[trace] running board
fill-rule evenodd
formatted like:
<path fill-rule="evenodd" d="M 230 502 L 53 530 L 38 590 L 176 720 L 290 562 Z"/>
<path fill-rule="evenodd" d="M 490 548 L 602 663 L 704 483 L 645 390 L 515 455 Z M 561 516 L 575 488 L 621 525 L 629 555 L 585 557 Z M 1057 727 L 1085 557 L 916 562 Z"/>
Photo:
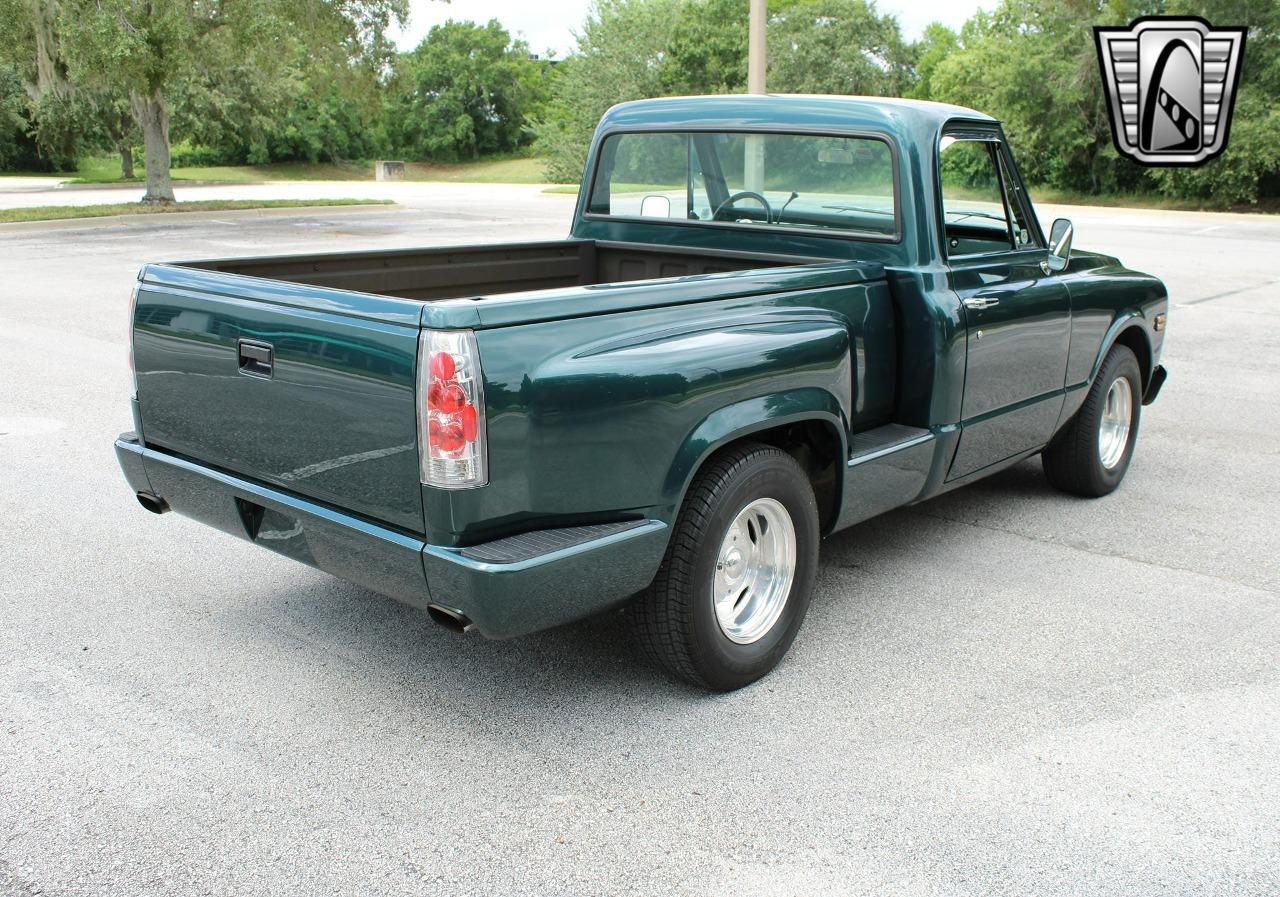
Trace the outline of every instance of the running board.
<path fill-rule="evenodd" d="M 931 441 L 934 437 L 930 430 L 898 424 L 889 424 L 856 434 L 851 438 L 849 464 L 852 467 L 881 458 L 889 454 Z"/>
<path fill-rule="evenodd" d="M 833 529 L 849 526 L 911 502 L 917 498 L 925 487 L 936 449 L 934 434 L 929 430 L 897 424 L 889 424 L 853 435 L 848 465 L 845 473 L 840 513 Z"/>

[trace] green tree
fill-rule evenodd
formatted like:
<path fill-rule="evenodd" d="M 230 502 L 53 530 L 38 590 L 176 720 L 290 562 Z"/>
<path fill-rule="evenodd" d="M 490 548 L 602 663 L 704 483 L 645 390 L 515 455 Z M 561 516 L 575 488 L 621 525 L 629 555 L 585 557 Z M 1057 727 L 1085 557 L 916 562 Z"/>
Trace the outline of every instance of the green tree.
<path fill-rule="evenodd" d="M 333 47 L 353 58 L 387 53 L 385 30 L 391 22 L 407 16 L 406 0 L 203 0 L 62 0 L 56 24 L 72 80 L 91 81 L 96 77 L 110 78 L 113 87 L 127 93 L 134 118 L 142 132 L 147 186 L 144 202 L 169 202 L 174 199 L 170 174 L 170 129 L 173 96 L 184 85 L 198 85 L 215 94 L 234 72 L 242 86 L 272 81 L 286 75 L 292 41 L 299 40 L 311 47 Z"/>
<path fill-rule="evenodd" d="M 744 91 L 747 78 L 747 64 L 749 0 L 688 0 L 679 5 L 663 55 L 659 81 L 663 93 L 670 95 L 719 94 Z"/>
<path fill-rule="evenodd" d="M 390 110 L 393 142 L 414 157 L 453 160 L 515 150 L 529 140 L 528 119 L 538 113 L 548 94 L 542 66 L 531 57 L 526 43 L 513 39 L 496 19 L 484 25 L 453 21 L 433 27 L 418 47 L 398 59 L 392 84 Z"/>
<path fill-rule="evenodd" d="M 1042 4 L 1033 0 L 1004 0 L 992 13 L 979 11 L 961 30 L 957 48 L 933 67 L 929 77 L 929 98 L 956 103 L 991 112 L 1001 119 L 1018 155 L 1023 172 L 1032 182 L 1095 192 L 1131 187 L 1141 173 L 1116 164 L 1119 157 L 1112 146 L 1109 120 L 1099 74 L 1091 24 L 1104 21 L 1104 4 L 1093 0 L 1064 0 L 1055 4 Z"/>
<path fill-rule="evenodd" d="M 1256 203 L 1260 198 L 1280 196 L 1280 76 L 1280 2 L 1251 2 L 1247 0 L 1215 0 L 1211 3 L 1194 0 L 1172 0 L 1166 12 L 1175 15 L 1199 15 L 1216 24 L 1248 26 L 1240 84 L 1226 151 L 1218 158 L 1198 168 L 1150 170 L 1149 177 L 1161 192 L 1170 197 L 1206 200 L 1215 204 Z"/>
<path fill-rule="evenodd" d="M 906 94 L 915 82 L 913 49 L 903 40 L 897 21 L 892 15 L 879 15 L 873 4 L 862 0 L 801 0 L 782 7 L 771 15 L 767 30 L 769 65 L 767 78 L 770 89 L 794 93 L 810 93 L 898 96 Z"/>
<path fill-rule="evenodd" d="M 955 31 L 938 22 L 927 25 L 920 39 L 914 46 L 915 64 L 915 83 L 909 95 L 920 99 L 933 99 L 939 90 L 933 86 L 933 75 L 939 64 L 960 50 L 959 38 Z"/>
<path fill-rule="evenodd" d="M 390 103 L 388 83 L 399 57 L 393 55 L 387 63 L 378 55 L 366 55 L 355 58 L 332 54 L 326 56 L 307 50 L 299 55 L 293 96 L 286 112 L 264 140 L 260 139 L 252 152 L 261 156 L 263 147 L 272 160 L 332 161 L 373 158 L 390 152 L 388 107 Z"/>
<path fill-rule="evenodd" d="M 31 164 L 34 148 L 28 135 L 30 121 L 27 115 L 27 97 L 17 66 L 0 62 L 0 170 L 16 168 L 25 164 Z"/>
<path fill-rule="evenodd" d="M 570 181 L 580 177 L 590 136 L 602 113 L 617 102 L 654 96 L 740 92 L 745 89 L 749 5 L 747 0 L 602 0 L 595 5 L 578 39 L 578 50 L 565 61 L 548 113 L 538 127 L 539 150 L 549 158 L 548 171 L 552 179 Z M 914 81 L 912 48 L 903 41 L 895 19 L 877 14 L 873 5 L 863 0 L 770 0 L 768 28 L 769 88 L 776 91 L 883 94 L 896 95 L 906 91 Z"/>
<path fill-rule="evenodd" d="M 117 155 L 122 179 L 135 178 L 133 150 L 140 136 L 127 95 L 111 89 L 107 83 L 66 85 L 43 94 L 30 105 L 34 126 L 32 131 L 38 144 L 53 159 L 65 160 L 66 168 L 86 154 L 106 150 Z"/>
<path fill-rule="evenodd" d="M 979 12 L 965 24 L 954 43 L 938 31 L 920 48 L 918 95 L 982 109 L 1001 118 L 1018 155 L 1024 173 L 1033 183 L 1088 193 L 1158 190 L 1173 198 L 1202 200 L 1214 205 L 1255 202 L 1260 196 L 1280 194 L 1280 151 L 1274 136 L 1280 126 L 1280 3 L 1251 0 L 1067 0 L 1046 5 L 1032 0 L 1004 0 L 992 13 Z M 1114 147 L 1092 32 L 1092 25 L 1126 25 L 1139 15 L 1199 15 L 1219 24 L 1244 24 L 1249 27 L 1241 83 L 1227 151 L 1218 159 L 1194 169 L 1146 168 L 1120 155 Z"/>
<path fill-rule="evenodd" d="M 581 178 L 590 136 L 603 113 L 618 102 L 662 95 L 661 69 L 681 0 L 596 0 L 577 38 L 576 52 L 557 67 L 561 69 L 552 86 L 552 101 L 535 126 L 538 152 L 547 158 L 547 174 L 554 181 L 575 182 Z"/>
<path fill-rule="evenodd" d="M 132 147 L 137 135 L 128 107 L 126 96 L 99 76 L 74 83 L 68 75 L 57 25 L 61 0 L 0 0 L 0 58 L 6 58 L 11 72 L 18 77 L 26 97 L 27 136 L 34 141 L 45 161 L 56 167 L 69 167 L 84 153 L 106 149 L 120 153 L 123 176 L 132 178 Z"/>
<path fill-rule="evenodd" d="M 364 94 L 361 74 L 353 73 L 347 78 L 323 72 L 307 71 L 299 82 L 300 88 L 285 113 L 269 132 L 263 135 L 249 147 L 247 157 L 257 161 L 295 160 L 309 162 L 366 159 L 385 154 L 388 144 L 382 98 Z"/>
<path fill-rule="evenodd" d="M 324 39 L 304 30 L 282 41 L 277 50 L 275 67 L 266 73 L 252 60 L 244 60 L 213 72 L 200 71 L 176 82 L 172 93 L 173 133 L 185 144 L 175 151 L 195 164 L 258 164 L 282 160 L 315 161 L 370 158 L 387 150 L 385 110 L 387 70 L 394 55 L 387 44 L 374 48 L 347 48 L 340 40 Z"/>

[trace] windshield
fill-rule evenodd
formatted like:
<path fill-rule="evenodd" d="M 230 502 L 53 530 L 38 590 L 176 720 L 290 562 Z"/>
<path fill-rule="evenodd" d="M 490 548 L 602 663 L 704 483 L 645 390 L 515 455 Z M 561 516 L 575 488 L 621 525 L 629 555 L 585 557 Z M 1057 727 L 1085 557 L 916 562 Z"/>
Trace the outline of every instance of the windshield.
<path fill-rule="evenodd" d="M 603 143 L 588 207 L 588 214 L 752 226 L 846 231 L 883 238 L 897 235 L 893 155 L 889 143 L 872 137 L 835 137 L 822 135 L 710 133 L 630 133 L 610 135 Z"/>

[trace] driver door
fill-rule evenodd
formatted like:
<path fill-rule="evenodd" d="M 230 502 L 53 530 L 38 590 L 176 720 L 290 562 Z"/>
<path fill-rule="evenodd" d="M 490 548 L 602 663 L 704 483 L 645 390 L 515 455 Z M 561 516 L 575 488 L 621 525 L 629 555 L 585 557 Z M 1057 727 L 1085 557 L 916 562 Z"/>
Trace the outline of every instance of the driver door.
<path fill-rule="evenodd" d="M 1051 437 L 1062 410 L 1071 325 L 1070 297 L 1061 276 L 1044 268 L 1047 250 L 999 133 L 978 131 L 944 136 L 940 151 L 940 192 L 943 208 L 943 227 L 951 288 L 959 295 L 964 311 L 967 335 L 967 354 L 960 441 L 947 478 L 954 480 L 1045 444 Z"/>

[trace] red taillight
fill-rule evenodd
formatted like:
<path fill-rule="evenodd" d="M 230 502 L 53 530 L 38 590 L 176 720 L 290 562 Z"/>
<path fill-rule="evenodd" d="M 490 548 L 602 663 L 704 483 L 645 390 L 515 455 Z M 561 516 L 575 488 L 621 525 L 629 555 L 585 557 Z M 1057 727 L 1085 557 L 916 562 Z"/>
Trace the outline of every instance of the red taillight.
<path fill-rule="evenodd" d="M 454 454 L 459 452 L 464 448 L 467 441 L 462 423 L 459 416 L 455 415 L 444 418 L 437 416 L 432 417 L 429 424 L 429 443 L 431 449 L 446 454 Z"/>
<path fill-rule="evenodd" d="M 450 380 L 454 378 L 456 373 L 456 364 L 451 353 L 445 352 L 439 352 L 432 355 L 429 362 L 429 371 L 434 380 Z"/>
<path fill-rule="evenodd" d="M 461 410 L 460 414 L 463 439 L 468 442 L 476 441 L 478 434 L 478 413 L 475 407 L 470 405 L 465 405 Z"/>
<path fill-rule="evenodd" d="M 482 380 L 474 334 L 470 331 L 446 331 L 424 330 L 420 342 L 419 370 L 420 432 L 422 481 L 427 484 L 447 488 L 459 488 L 483 485 L 488 480 L 484 444 Z"/>
<path fill-rule="evenodd" d="M 444 380 L 438 378 L 433 374 L 428 393 L 428 408 L 444 414 L 459 414 L 467 405 L 466 395 L 459 384 L 453 379 Z"/>

